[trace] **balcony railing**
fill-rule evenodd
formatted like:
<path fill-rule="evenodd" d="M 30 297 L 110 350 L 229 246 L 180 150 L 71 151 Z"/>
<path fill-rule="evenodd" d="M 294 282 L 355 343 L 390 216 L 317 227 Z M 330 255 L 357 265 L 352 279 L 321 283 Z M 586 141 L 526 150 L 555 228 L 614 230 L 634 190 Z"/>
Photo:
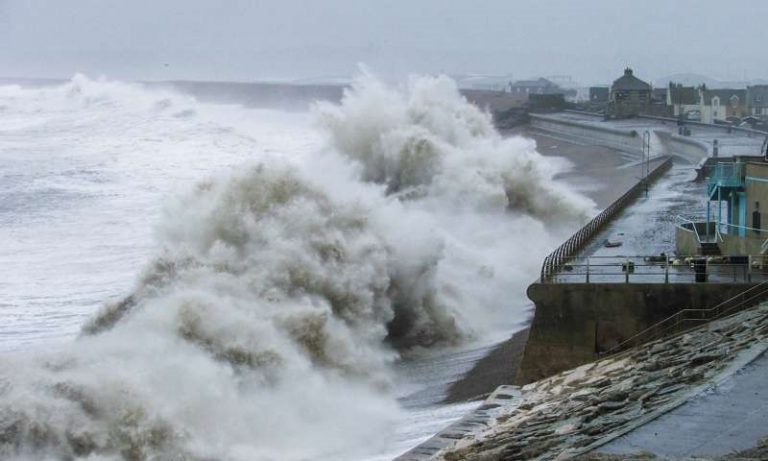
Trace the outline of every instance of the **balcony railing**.
<path fill-rule="evenodd" d="M 711 194 L 716 187 L 744 187 L 745 169 L 745 164 L 740 162 L 730 162 L 728 163 L 719 163 L 715 165 L 710 173 L 708 184 L 708 192 Z"/>

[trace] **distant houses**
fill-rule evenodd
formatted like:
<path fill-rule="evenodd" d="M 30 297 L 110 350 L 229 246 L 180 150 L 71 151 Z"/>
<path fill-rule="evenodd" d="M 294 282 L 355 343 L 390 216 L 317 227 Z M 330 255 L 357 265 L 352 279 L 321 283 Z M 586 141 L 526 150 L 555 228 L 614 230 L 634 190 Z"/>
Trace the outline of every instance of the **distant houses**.
<path fill-rule="evenodd" d="M 526 98 L 527 100 L 536 99 L 544 99 L 548 100 L 553 98 L 536 98 L 535 95 L 561 95 L 563 100 L 570 101 L 574 101 L 577 95 L 577 90 L 573 88 L 565 88 L 546 78 L 536 78 L 538 79 L 520 80 L 508 83 L 507 91 L 511 94 Z"/>
<path fill-rule="evenodd" d="M 747 111 L 751 116 L 765 120 L 768 119 L 768 85 L 758 85 L 754 86 L 747 86 L 746 93 Z"/>
<path fill-rule="evenodd" d="M 656 88 L 635 76 L 632 69 L 626 68 L 623 75 L 616 79 L 609 89 L 602 87 L 590 87 L 588 107 L 593 111 L 596 106 L 610 118 L 625 118 L 641 115 L 649 115 L 673 117 L 685 120 L 714 124 L 747 125 L 761 129 L 768 126 L 768 85 L 758 85 L 745 88 L 722 88 L 712 89 L 703 84 L 696 86 L 688 86 L 675 82 L 670 82 L 666 88 Z M 606 100 L 606 90 L 609 94 Z"/>
<path fill-rule="evenodd" d="M 703 86 L 699 88 L 699 97 L 701 116 L 701 121 L 705 123 L 713 123 L 727 121 L 733 118 L 740 119 L 746 115 L 746 89 L 717 89 L 711 90 Z"/>
<path fill-rule="evenodd" d="M 670 82 L 667 103 L 673 109 L 671 114 L 684 120 L 698 121 L 705 123 L 725 123 L 740 124 L 744 118 L 751 114 L 750 98 L 748 89 L 709 89 L 704 84 L 696 87 Z M 765 96 L 753 96 L 759 100 Z"/>
<path fill-rule="evenodd" d="M 601 85 L 576 89 L 572 80 L 554 77 L 520 80 L 508 83 L 502 92 L 534 111 L 541 110 L 561 110 L 566 107 L 604 114 L 606 118 L 628 118 L 640 115 L 647 115 L 678 118 L 681 122 L 690 121 L 714 124 L 729 124 L 735 126 L 745 126 L 768 131 L 768 85 L 756 85 L 745 88 L 710 88 L 704 84 L 688 86 L 678 82 L 669 82 L 666 86 L 656 87 L 638 77 L 629 66 L 611 85 Z"/>
<path fill-rule="evenodd" d="M 694 86 L 683 86 L 682 84 L 670 82 L 668 88 L 666 105 L 672 109 L 672 116 L 677 117 L 686 118 L 697 121 L 701 119 L 698 92 Z"/>

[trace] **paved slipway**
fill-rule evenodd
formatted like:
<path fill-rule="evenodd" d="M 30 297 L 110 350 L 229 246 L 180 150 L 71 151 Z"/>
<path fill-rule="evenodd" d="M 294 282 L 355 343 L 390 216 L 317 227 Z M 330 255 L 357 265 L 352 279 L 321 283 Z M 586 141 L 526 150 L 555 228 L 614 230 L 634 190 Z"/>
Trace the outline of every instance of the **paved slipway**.
<path fill-rule="evenodd" d="M 680 421 L 686 420 L 686 411 L 695 411 L 688 418 L 719 418 L 705 410 L 707 400 L 719 395 L 725 399 L 713 404 L 724 406 L 733 390 L 740 389 L 741 400 L 752 400 L 752 412 L 745 417 L 752 418 L 739 433 L 742 438 L 729 438 L 730 444 L 723 451 L 743 449 L 757 445 L 761 436 L 768 434 L 765 393 L 764 386 L 768 353 L 768 303 L 714 322 L 685 334 L 638 347 L 619 355 L 579 367 L 522 387 L 501 386 L 476 410 L 423 444 L 400 457 L 398 461 L 416 461 L 567 460 L 671 459 L 667 457 L 657 458 L 653 453 L 663 456 L 720 455 L 716 449 L 700 454 L 691 445 L 702 445 L 689 427 L 688 447 L 683 437 L 678 437 Z M 761 446 L 737 456 L 721 459 L 763 459 L 768 449 L 763 441 Z M 727 433 L 728 419 L 723 419 L 721 435 Z M 682 439 L 675 449 L 673 439 Z M 673 459 L 711 459 L 686 457 Z M 614 454 L 597 454 L 600 450 Z M 640 455 L 618 454 L 642 452 Z"/>

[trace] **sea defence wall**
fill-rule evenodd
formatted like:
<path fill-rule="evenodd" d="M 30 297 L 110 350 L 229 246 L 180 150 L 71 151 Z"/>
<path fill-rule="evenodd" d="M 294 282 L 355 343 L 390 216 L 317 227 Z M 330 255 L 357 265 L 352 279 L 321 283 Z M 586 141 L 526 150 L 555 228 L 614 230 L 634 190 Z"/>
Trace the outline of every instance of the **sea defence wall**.
<path fill-rule="evenodd" d="M 766 136 L 765 132 L 745 127 L 738 127 L 730 125 L 699 122 L 697 121 L 685 120 L 684 125 L 703 128 L 717 132 L 726 133 L 739 132 L 747 134 L 747 136 L 752 137 L 753 136 L 762 138 Z M 650 115 L 638 115 L 637 118 L 640 118 L 659 121 L 666 123 L 671 123 L 676 124 L 680 121 L 676 118 L 654 116 Z"/>
<path fill-rule="evenodd" d="M 695 164 L 708 157 L 710 153 L 710 146 L 703 142 L 696 140 L 676 135 L 660 130 L 655 130 L 655 134 L 663 145 L 667 152 L 684 158 Z"/>
<path fill-rule="evenodd" d="M 581 139 L 592 144 L 603 145 L 641 156 L 643 152 L 643 144 L 642 137 L 634 130 L 625 130 L 595 125 L 589 123 L 569 120 L 541 114 L 530 114 L 530 125 L 534 128 L 572 138 Z"/>
<path fill-rule="evenodd" d="M 528 296 L 535 304 L 536 308 L 527 343 L 517 375 L 517 384 L 526 384 L 598 359 L 600 355 L 685 308 L 708 309 L 718 305 L 740 294 L 754 285 L 749 283 L 678 283 L 671 284 L 613 283 L 569 283 L 565 284 L 535 283 L 528 288 Z"/>
<path fill-rule="evenodd" d="M 526 384 L 597 359 L 604 353 L 623 343 L 642 331 L 686 308 L 707 309 L 718 305 L 755 284 L 747 283 L 555 283 L 553 275 L 562 269 L 563 264 L 581 250 L 605 224 L 609 222 L 635 198 L 644 185 L 641 181 L 544 259 L 539 280 L 530 286 L 527 293 L 536 308 L 525 350 L 516 375 L 517 384 Z M 671 160 L 667 158 L 652 171 L 649 181 L 658 180 L 671 166 Z"/>

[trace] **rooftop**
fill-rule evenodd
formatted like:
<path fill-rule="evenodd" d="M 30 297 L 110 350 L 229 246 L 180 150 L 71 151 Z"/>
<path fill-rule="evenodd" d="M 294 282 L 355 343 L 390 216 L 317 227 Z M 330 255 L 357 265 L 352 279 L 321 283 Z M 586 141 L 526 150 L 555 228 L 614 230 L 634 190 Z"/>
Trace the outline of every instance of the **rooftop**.
<path fill-rule="evenodd" d="M 631 68 L 626 68 L 623 76 L 613 82 L 611 89 L 614 91 L 627 91 L 650 90 L 651 86 L 647 83 L 634 76 Z"/>

